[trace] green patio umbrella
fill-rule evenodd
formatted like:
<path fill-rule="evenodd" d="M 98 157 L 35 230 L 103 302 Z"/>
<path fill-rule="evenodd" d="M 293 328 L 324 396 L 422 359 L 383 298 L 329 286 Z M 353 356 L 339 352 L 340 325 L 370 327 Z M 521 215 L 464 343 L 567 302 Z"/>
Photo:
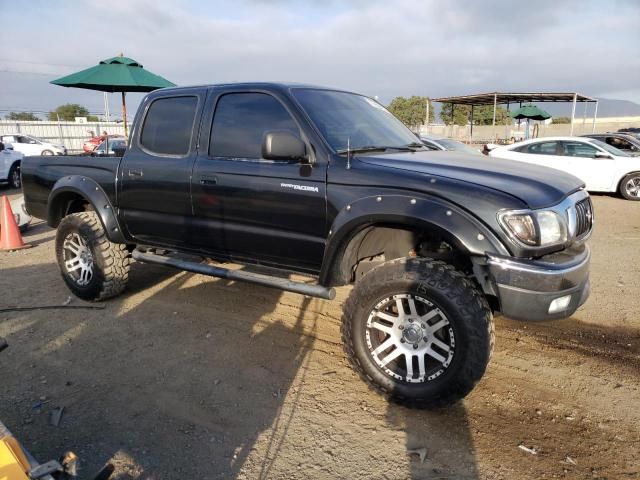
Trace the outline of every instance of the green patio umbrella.
<path fill-rule="evenodd" d="M 527 126 L 525 138 L 528 139 L 529 137 L 529 128 L 530 120 L 546 120 L 552 117 L 551 115 L 545 111 L 532 104 L 522 106 L 513 112 L 509 112 L 509 114 L 512 118 L 520 120 L 521 119 L 527 119 Z"/>
<path fill-rule="evenodd" d="M 122 107 L 125 135 L 128 135 L 127 126 L 125 92 L 149 92 L 161 88 L 175 86 L 173 83 L 144 69 L 142 65 L 136 61 L 121 54 L 119 56 L 100 61 L 98 65 L 49 82 L 60 86 L 95 90 L 105 92 L 122 92 Z"/>
<path fill-rule="evenodd" d="M 512 112 L 510 112 L 510 116 L 515 119 L 545 120 L 551 118 L 551 115 L 545 111 L 532 104 L 528 104 L 523 106 Z"/>

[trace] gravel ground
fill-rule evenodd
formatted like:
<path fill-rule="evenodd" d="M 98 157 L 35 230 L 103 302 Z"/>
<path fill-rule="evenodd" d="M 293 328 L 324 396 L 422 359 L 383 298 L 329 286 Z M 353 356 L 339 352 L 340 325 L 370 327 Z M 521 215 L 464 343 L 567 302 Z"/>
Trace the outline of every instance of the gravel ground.
<path fill-rule="evenodd" d="M 0 418 L 41 462 L 73 449 L 82 459 L 81 478 L 87 479 L 109 461 L 116 466 L 115 479 L 288 479 L 292 478 L 425 479 L 640 478 L 640 270 L 640 204 L 598 194 L 594 198 L 597 226 L 591 242 L 593 253 L 591 298 L 572 318 L 558 322 L 527 324 L 498 317 L 496 351 L 484 379 L 462 403 L 434 412 L 411 410 L 390 404 L 367 388 L 348 366 L 340 345 L 339 327 L 342 304 L 350 289 L 339 288 L 337 299 L 332 302 L 145 265 L 133 265 L 129 290 L 99 310 L 46 310 L 0 313 L 0 333 L 11 345 L 0 357 Z M 53 243 L 55 232 L 39 221 L 24 236 L 35 248 L 0 255 L 0 307 L 58 305 L 70 298 L 54 262 Z M 58 427 L 49 424 L 50 412 L 61 405 L 66 409 Z M 425 452 L 424 462 L 410 450 Z M 70 306 L 84 304 L 72 297 Z M 0 187 L 0 194 L 16 194 Z"/>

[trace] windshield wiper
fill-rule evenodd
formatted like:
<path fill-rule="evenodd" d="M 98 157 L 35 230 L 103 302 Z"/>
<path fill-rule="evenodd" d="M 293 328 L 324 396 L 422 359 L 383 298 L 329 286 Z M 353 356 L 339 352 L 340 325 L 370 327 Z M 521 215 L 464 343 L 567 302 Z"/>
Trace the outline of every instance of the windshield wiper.
<path fill-rule="evenodd" d="M 403 146 L 377 146 L 373 145 L 367 146 L 356 147 L 348 149 L 343 149 L 337 150 L 337 154 L 343 154 L 348 152 L 355 153 L 360 153 L 374 151 L 385 151 L 390 149 L 394 150 L 407 151 L 415 151 L 416 147 L 423 147 L 424 145 L 416 143 L 414 144 L 410 144 Z"/>
<path fill-rule="evenodd" d="M 382 146 L 368 145 L 370 146 L 365 146 L 346 148 L 338 150 L 337 151 L 338 154 L 343 154 L 348 152 L 353 153 L 359 153 L 371 151 L 384 151 L 390 147 Z"/>
<path fill-rule="evenodd" d="M 425 148 L 425 146 L 423 143 L 419 142 L 412 142 L 406 145 L 405 146 L 405 147 L 410 148 Z"/>

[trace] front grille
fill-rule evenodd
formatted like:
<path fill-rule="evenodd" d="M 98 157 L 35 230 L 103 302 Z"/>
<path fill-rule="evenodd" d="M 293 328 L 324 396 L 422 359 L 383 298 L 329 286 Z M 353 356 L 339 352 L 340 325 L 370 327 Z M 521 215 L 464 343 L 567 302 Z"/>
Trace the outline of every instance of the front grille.
<path fill-rule="evenodd" d="M 593 223 L 593 209 L 591 201 L 589 197 L 588 197 L 576 203 L 575 207 L 576 213 L 576 230 L 575 237 L 579 238 L 587 234 L 591 230 Z"/>

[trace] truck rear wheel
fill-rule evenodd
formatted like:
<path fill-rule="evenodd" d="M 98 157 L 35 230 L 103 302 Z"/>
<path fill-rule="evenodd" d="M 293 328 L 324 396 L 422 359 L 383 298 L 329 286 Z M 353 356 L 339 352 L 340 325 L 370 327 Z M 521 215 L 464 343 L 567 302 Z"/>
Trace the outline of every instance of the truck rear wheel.
<path fill-rule="evenodd" d="M 58 227 L 56 235 L 56 255 L 63 279 L 71 291 L 77 296 L 86 300 L 103 300 L 117 295 L 123 291 L 127 284 L 130 260 L 125 244 L 117 244 L 110 242 L 106 236 L 102 225 L 96 212 L 87 211 L 69 215 L 63 218 Z"/>
<path fill-rule="evenodd" d="M 385 263 L 371 270 L 356 284 L 345 305 L 342 324 L 342 333 L 345 351 L 355 369 L 371 386 L 397 403 L 420 408 L 433 408 L 451 404 L 467 395 L 483 375 L 491 356 L 494 342 L 493 320 L 490 308 L 481 292 L 463 274 L 444 262 L 421 258 L 404 258 Z"/>

